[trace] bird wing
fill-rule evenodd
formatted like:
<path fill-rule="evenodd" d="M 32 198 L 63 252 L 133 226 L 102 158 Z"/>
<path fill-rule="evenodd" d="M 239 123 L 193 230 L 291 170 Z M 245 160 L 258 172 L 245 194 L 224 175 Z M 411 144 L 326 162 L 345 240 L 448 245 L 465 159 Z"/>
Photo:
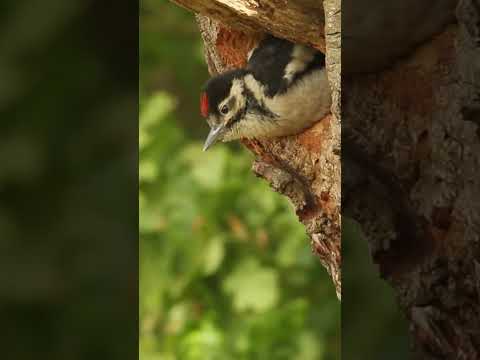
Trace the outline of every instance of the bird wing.
<path fill-rule="evenodd" d="M 324 67 L 325 61 L 322 53 L 312 48 L 274 37 L 269 35 L 253 51 L 249 57 L 247 69 L 254 76 L 257 81 L 266 86 L 266 95 L 270 97 L 283 93 L 296 81 L 310 71 L 318 67 Z"/>

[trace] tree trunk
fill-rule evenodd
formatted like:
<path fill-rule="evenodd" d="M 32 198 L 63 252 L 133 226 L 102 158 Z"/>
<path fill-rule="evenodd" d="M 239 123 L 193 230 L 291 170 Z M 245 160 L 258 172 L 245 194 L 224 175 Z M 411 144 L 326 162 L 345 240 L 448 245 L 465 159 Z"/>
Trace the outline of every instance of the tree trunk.
<path fill-rule="evenodd" d="M 282 1 L 276 0 L 209 1 L 196 0 L 175 0 L 175 2 L 191 10 L 201 13 L 197 18 L 205 47 L 206 60 L 212 75 L 245 65 L 248 52 L 258 43 L 267 32 L 296 42 L 308 44 L 322 51 L 326 49 L 327 65 L 331 89 L 318 91 L 332 91 L 333 97 L 332 113 L 321 119 L 312 127 L 299 135 L 267 140 L 242 140 L 243 144 L 257 156 L 251 168 L 256 175 L 265 179 L 274 190 L 288 197 L 293 205 L 300 221 L 304 224 L 314 251 L 331 276 L 339 299 L 341 295 L 341 263 L 340 240 L 341 236 L 340 213 L 340 126 L 339 115 L 340 93 L 340 0 L 324 1 L 325 13 L 321 2 L 310 0 Z M 330 34 L 325 40 L 324 32 Z"/>
<path fill-rule="evenodd" d="M 344 213 L 358 221 L 368 239 L 373 260 L 378 264 L 381 274 L 395 290 L 400 305 L 410 323 L 410 330 L 420 359 L 480 359 L 480 201 L 480 129 L 480 4 L 473 0 L 462 0 L 457 9 L 458 22 L 431 31 L 430 40 L 388 69 L 368 75 L 343 72 L 342 135 L 342 204 Z"/>
<path fill-rule="evenodd" d="M 460 0 L 455 14 L 456 0 L 344 0 L 342 15 L 342 48 L 340 44 L 340 0 L 323 1 L 322 12 L 302 11 L 311 1 L 252 0 L 216 1 L 174 0 L 183 6 L 201 12 L 198 20 L 205 44 L 207 62 L 212 74 L 245 64 L 246 55 L 265 31 L 298 42 L 310 44 L 325 52 L 333 100 L 332 113 L 301 135 L 266 141 L 243 141 L 257 157 L 253 165 L 254 172 L 268 181 L 274 189 L 290 198 L 300 219 L 305 226 L 322 264 L 329 270 L 340 298 L 340 89 L 342 89 L 342 211 L 360 223 L 369 243 L 373 260 L 379 265 L 380 273 L 394 287 L 400 305 L 409 320 L 416 350 L 422 359 L 480 359 L 480 178 L 480 5 L 478 0 Z M 340 87 L 340 51 L 343 59 L 343 79 Z"/>

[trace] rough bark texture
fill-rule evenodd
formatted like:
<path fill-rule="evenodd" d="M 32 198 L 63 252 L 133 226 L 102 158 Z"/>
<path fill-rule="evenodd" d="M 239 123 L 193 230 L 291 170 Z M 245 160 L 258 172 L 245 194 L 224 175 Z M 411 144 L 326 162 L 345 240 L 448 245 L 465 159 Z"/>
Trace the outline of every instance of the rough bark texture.
<path fill-rule="evenodd" d="M 262 31 L 296 42 L 304 43 L 324 50 L 324 18 L 322 4 L 317 0 L 297 0 L 293 1 L 283 0 L 171 0 L 179 5 L 196 13 L 206 15 L 211 19 L 218 21 L 232 29 L 248 33 Z"/>
<path fill-rule="evenodd" d="M 314 251 L 331 276 L 339 299 L 341 294 L 341 261 L 340 240 L 341 236 L 340 205 L 341 166 L 340 161 L 340 123 L 339 119 L 340 99 L 340 21 L 339 0 L 325 1 L 327 38 L 327 66 L 333 94 L 332 113 L 321 119 L 312 127 L 300 135 L 268 140 L 243 140 L 243 144 L 257 156 L 252 168 L 256 175 L 267 180 L 273 189 L 289 198 L 300 220 L 305 226 Z M 248 51 L 256 45 L 267 31 L 297 42 L 313 44 L 321 51 L 325 46 L 323 6 L 317 2 L 318 10 L 314 12 L 311 8 L 305 7 L 306 1 L 231 1 L 230 15 L 226 18 L 212 10 L 212 6 L 217 6 L 219 2 L 182 1 L 183 6 L 199 11 L 204 15 L 196 15 L 205 46 L 206 59 L 212 75 L 222 72 L 230 68 L 244 66 Z M 260 13 L 250 15 L 255 31 L 248 27 L 239 28 L 235 26 L 237 19 L 243 19 L 245 13 L 232 4 L 263 9 L 272 7 L 268 17 Z M 205 7 L 197 7 L 199 3 L 206 4 Z"/>
<path fill-rule="evenodd" d="M 391 68 L 372 75 L 357 75 L 343 78 L 342 129 L 342 150 L 343 162 L 342 205 L 345 213 L 360 222 L 369 242 L 372 256 L 383 276 L 395 289 L 399 303 L 409 320 L 416 351 L 421 359 L 480 359 L 480 353 L 480 175 L 480 5 L 478 0 L 461 0 L 457 9 L 458 24 L 452 24 Z"/>

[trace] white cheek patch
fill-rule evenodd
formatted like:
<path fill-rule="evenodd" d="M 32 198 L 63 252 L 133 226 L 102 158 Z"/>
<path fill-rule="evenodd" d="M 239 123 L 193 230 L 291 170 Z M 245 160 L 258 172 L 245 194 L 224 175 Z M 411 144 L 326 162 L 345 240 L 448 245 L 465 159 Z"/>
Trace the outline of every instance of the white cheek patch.
<path fill-rule="evenodd" d="M 292 81 L 295 75 L 305 70 L 307 66 L 313 59 L 315 55 L 316 50 L 310 48 L 302 45 L 295 45 L 292 54 L 292 58 L 291 60 L 285 69 L 285 72 L 283 78 L 290 82 Z"/>
<path fill-rule="evenodd" d="M 224 122 L 227 123 L 233 118 L 235 117 L 239 110 L 243 109 L 246 105 L 246 99 L 243 95 L 244 88 L 244 84 L 243 80 L 239 79 L 234 79 L 231 86 L 229 96 L 225 100 L 220 103 L 219 108 L 219 112 L 223 105 L 227 105 L 229 108 L 229 113 L 223 116 L 224 118 Z"/>
<path fill-rule="evenodd" d="M 265 91 L 265 90 L 263 86 L 253 77 L 254 76 L 250 74 L 245 77 L 245 83 L 247 88 L 252 92 L 254 96 L 257 101 L 264 101 L 265 95 L 264 97 Z"/>
<path fill-rule="evenodd" d="M 244 85 L 243 81 L 239 79 L 236 79 L 232 81 L 232 85 L 230 91 L 229 98 L 234 97 L 238 100 L 239 99 L 242 97 L 243 89 L 244 89 Z"/>

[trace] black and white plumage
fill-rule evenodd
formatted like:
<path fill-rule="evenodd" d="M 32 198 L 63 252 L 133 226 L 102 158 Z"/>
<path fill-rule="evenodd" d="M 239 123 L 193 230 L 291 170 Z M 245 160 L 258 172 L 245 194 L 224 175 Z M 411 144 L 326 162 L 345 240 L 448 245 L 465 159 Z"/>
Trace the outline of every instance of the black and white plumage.
<path fill-rule="evenodd" d="M 229 141 L 241 138 L 265 138 L 290 135 L 300 132 L 325 116 L 329 111 L 331 103 L 330 91 L 326 74 L 324 54 L 310 47 L 293 43 L 269 35 L 249 54 L 248 63 L 245 68 L 232 70 L 211 78 L 206 84 L 201 97 L 201 114 L 206 117 L 211 130 L 204 146 L 205 150 L 219 140 Z"/>

